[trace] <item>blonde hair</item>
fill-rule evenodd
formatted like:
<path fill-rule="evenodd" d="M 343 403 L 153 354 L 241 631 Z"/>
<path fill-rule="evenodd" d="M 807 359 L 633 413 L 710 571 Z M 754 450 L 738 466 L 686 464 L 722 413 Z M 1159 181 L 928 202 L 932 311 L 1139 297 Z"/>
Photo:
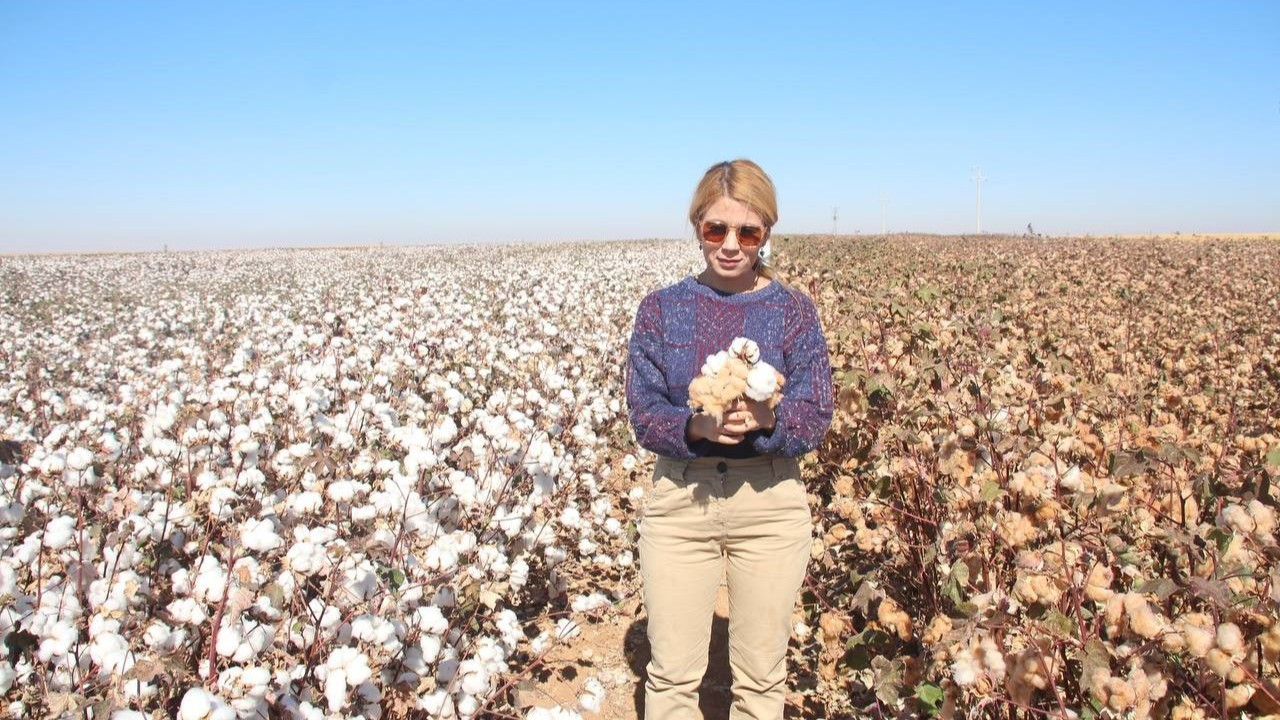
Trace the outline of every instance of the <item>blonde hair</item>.
<path fill-rule="evenodd" d="M 709 168 L 695 189 L 689 211 L 689 219 L 697 234 L 699 224 L 708 208 L 721 198 L 726 197 L 740 202 L 761 217 L 767 234 L 778 219 L 776 190 L 772 181 L 762 168 L 751 160 L 740 158 L 730 161 L 717 163 Z M 773 278 L 775 274 L 767 264 L 764 257 L 760 257 L 755 270 L 764 277 Z"/>

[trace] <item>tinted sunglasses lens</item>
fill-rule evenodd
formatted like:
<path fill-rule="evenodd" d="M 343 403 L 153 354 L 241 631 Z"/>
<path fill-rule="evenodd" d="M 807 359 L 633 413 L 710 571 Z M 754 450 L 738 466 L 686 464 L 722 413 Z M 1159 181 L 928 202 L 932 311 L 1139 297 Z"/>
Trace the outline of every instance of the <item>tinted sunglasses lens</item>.
<path fill-rule="evenodd" d="M 763 239 L 763 233 L 762 228 L 755 226 L 742 226 L 738 229 L 737 233 L 740 244 L 747 247 L 752 247 L 760 245 Z"/>
<path fill-rule="evenodd" d="M 714 243 L 720 243 L 724 241 L 728 232 L 728 226 L 722 223 L 704 222 L 702 226 L 702 239 L 707 242 Z"/>

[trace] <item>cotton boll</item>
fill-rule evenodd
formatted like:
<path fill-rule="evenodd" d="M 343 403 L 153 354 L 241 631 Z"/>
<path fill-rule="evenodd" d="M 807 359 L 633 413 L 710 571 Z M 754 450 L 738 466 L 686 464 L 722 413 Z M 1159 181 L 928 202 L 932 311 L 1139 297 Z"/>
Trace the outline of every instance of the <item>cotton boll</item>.
<path fill-rule="evenodd" d="M 329 670 L 324 679 L 324 693 L 327 703 L 330 713 L 336 713 L 347 704 L 348 698 L 347 678 L 345 671 L 339 668 Z"/>
<path fill-rule="evenodd" d="M 463 660 L 459 666 L 457 676 L 461 690 L 469 695 L 477 695 L 490 689 L 489 675 L 481 661 L 473 659 Z"/>
<path fill-rule="evenodd" d="M 751 399 L 762 402 L 769 401 L 782 385 L 783 378 L 774 368 L 767 363 L 761 362 L 752 367 L 747 376 L 747 384 L 746 395 Z"/>
<path fill-rule="evenodd" d="M 306 490 L 289 496 L 287 503 L 290 509 L 295 513 L 302 515 L 315 514 L 320 512 L 323 507 L 323 496 L 318 492 L 310 490 Z"/>
<path fill-rule="evenodd" d="M 972 653 L 969 649 L 965 648 L 956 652 L 952 662 L 952 678 L 956 684 L 963 687 L 973 685 L 976 681 L 981 670 Z"/>
<path fill-rule="evenodd" d="M 886 598 L 881 601 L 877 611 L 877 617 L 880 624 L 884 629 L 891 631 L 903 640 L 910 640 L 912 633 L 912 623 L 909 615 L 898 607 L 893 600 Z"/>
<path fill-rule="evenodd" d="M 729 353 L 738 358 L 749 365 L 753 365 L 760 360 L 760 350 L 758 345 L 753 341 L 744 337 L 737 337 L 731 343 L 729 349 Z"/>
<path fill-rule="evenodd" d="M 438 688 L 432 692 L 419 696 L 417 703 L 418 709 L 425 711 L 429 717 L 447 719 L 456 717 L 454 702 L 451 694 L 442 688 Z"/>
<path fill-rule="evenodd" d="M 234 515 L 236 505 L 241 495 L 231 488 L 224 486 L 217 486 L 210 492 L 209 507 L 210 514 L 216 519 L 222 521 L 230 520 Z"/>
<path fill-rule="evenodd" d="M 479 710 L 480 702 L 476 696 L 462 693 L 460 697 L 455 698 L 455 706 L 457 714 L 461 718 L 470 718 Z"/>
<path fill-rule="evenodd" d="M 1129 618 L 1130 629 L 1143 638 L 1150 639 L 1158 637 L 1165 631 L 1166 623 L 1151 607 L 1144 597 L 1135 593 L 1125 594 L 1124 605 L 1125 611 Z"/>
<path fill-rule="evenodd" d="M 432 432 L 431 438 L 435 448 L 438 449 L 449 445 L 454 442 L 458 435 L 458 426 L 451 416 L 445 416 L 440 418 Z"/>
<path fill-rule="evenodd" d="M 1115 593 L 1109 588 L 1114 580 L 1114 573 L 1108 566 L 1101 564 L 1095 564 L 1090 570 L 1086 583 L 1085 592 L 1086 597 L 1096 602 L 1107 602 Z"/>
<path fill-rule="evenodd" d="M 241 629 L 238 623 L 230 622 L 220 626 L 215 645 L 216 652 L 221 656 L 228 657 L 232 655 L 239 649 L 242 639 Z"/>
<path fill-rule="evenodd" d="M 76 521 L 73 517 L 62 515 L 54 518 L 49 522 L 44 532 L 43 541 L 45 546 L 55 550 L 61 549 L 70 544 L 75 532 Z"/>
<path fill-rule="evenodd" d="M 143 642 L 152 649 L 162 654 L 172 653 L 183 647 L 188 636 L 185 630 L 174 630 L 164 623 L 157 620 L 147 626 L 143 636 Z"/>
<path fill-rule="evenodd" d="M 417 645 L 422 659 L 424 663 L 435 663 L 439 658 L 443 647 L 441 638 L 435 635 L 425 635 L 420 637 Z"/>
<path fill-rule="evenodd" d="M 1218 626 L 1216 634 L 1216 646 L 1226 653 L 1234 655 L 1243 653 L 1244 649 L 1243 633 L 1236 624 L 1229 622 L 1224 622 Z"/>
<path fill-rule="evenodd" d="M 1204 658 L 1206 664 L 1212 671 L 1225 678 L 1231 675 L 1235 668 L 1235 664 L 1229 654 L 1218 648 L 1214 647 L 1207 652 Z"/>
<path fill-rule="evenodd" d="M 1210 618 L 1202 613 L 1189 613 L 1178 617 L 1175 622 L 1175 627 L 1181 635 L 1183 646 L 1194 656 L 1204 658 L 1214 646 L 1216 639 L 1215 633 L 1211 630 L 1212 622 Z"/>
<path fill-rule="evenodd" d="M 448 630 L 448 622 L 439 608 L 434 606 L 425 606 L 415 609 L 412 615 L 412 622 L 423 632 L 440 636 Z"/>
<path fill-rule="evenodd" d="M 581 627 L 575 622 L 567 618 L 557 619 L 555 637 L 562 641 L 570 639 L 581 634 Z"/>
<path fill-rule="evenodd" d="M 1265 545 L 1274 545 L 1276 541 L 1277 520 L 1275 510 L 1255 499 L 1250 501 L 1246 507 L 1248 513 L 1254 524 L 1254 537 Z"/>
<path fill-rule="evenodd" d="M 235 712 L 221 697 L 209 693 L 201 688 L 193 687 L 183 696 L 178 713 L 179 720 L 235 720 L 236 716 Z"/>
<path fill-rule="evenodd" d="M 250 549 L 259 552 L 266 552 L 279 547 L 284 544 L 282 539 L 276 534 L 273 524 L 270 519 L 252 519 L 248 520 L 240 526 L 240 538 L 242 543 Z"/>
<path fill-rule="evenodd" d="M 201 625 L 209 618 L 203 604 L 191 598 L 180 598 L 170 602 L 166 609 L 170 616 L 178 623 L 193 625 Z"/>
<path fill-rule="evenodd" d="M 511 568 L 508 581 L 512 589 L 517 590 L 527 585 L 530 569 L 528 563 L 523 559 L 516 559 L 511 564 Z"/>
<path fill-rule="evenodd" d="M 78 472 L 83 472 L 91 467 L 93 460 L 93 453 L 88 449 L 81 447 L 77 447 L 66 455 L 66 464 L 69 469 Z"/>
<path fill-rule="evenodd" d="M 611 603 L 607 596 L 599 592 L 594 592 L 589 595 L 580 595 L 574 598 L 571 603 L 571 607 L 574 612 L 589 612 L 611 606 Z"/>
<path fill-rule="evenodd" d="M 596 677 L 591 677 L 584 684 L 584 692 L 578 698 L 580 707 L 584 710 L 594 713 L 599 713 L 603 704 L 605 697 L 605 690 L 603 684 Z"/>
<path fill-rule="evenodd" d="M 1218 516 L 1217 521 L 1219 526 L 1230 528 L 1235 532 L 1250 536 L 1256 528 L 1256 522 L 1245 507 L 1237 504 L 1231 504 L 1224 507 Z"/>
<path fill-rule="evenodd" d="M 707 357 L 701 369 L 701 375 L 708 377 L 712 377 L 718 375 L 723 369 L 729 358 L 729 353 L 725 351 L 721 351 Z"/>

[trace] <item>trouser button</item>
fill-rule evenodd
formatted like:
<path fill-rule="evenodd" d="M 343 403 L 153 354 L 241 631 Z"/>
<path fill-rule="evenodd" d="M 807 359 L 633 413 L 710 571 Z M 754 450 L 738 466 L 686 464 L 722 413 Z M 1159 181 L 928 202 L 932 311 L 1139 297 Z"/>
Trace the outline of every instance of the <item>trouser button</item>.
<path fill-rule="evenodd" d="M 728 466 L 726 462 L 722 461 L 716 464 L 716 469 L 718 472 L 723 473 L 727 472 Z"/>

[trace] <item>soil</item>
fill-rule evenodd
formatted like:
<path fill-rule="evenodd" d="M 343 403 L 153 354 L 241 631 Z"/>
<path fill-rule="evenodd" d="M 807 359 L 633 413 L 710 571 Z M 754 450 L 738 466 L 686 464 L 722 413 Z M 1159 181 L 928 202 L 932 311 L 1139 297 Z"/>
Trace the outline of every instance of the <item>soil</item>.
<path fill-rule="evenodd" d="M 583 624 L 581 634 L 551 651 L 547 657 L 545 678 L 522 687 L 520 702 L 528 707 L 536 706 L 549 707 L 557 705 L 577 711 L 590 720 L 638 720 L 644 717 L 644 692 L 645 668 L 649 660 L 649 651 L 646 635 L 646 622 L 640 597 L 638 593 L 628 596 L 598 622 Z M 727 589 L 722 586 L 718 597 L 709 649 L 709 668 L 700 686 L 700 709 L 705 720 L 727 720 L 731 702 L 730 675 L 728 655 L 728 612 Z M 605 687 L 605 698 L 598 714 L 579 708 L 578 698 L 583 692 L 584 683 L 594 675 Z"/>

